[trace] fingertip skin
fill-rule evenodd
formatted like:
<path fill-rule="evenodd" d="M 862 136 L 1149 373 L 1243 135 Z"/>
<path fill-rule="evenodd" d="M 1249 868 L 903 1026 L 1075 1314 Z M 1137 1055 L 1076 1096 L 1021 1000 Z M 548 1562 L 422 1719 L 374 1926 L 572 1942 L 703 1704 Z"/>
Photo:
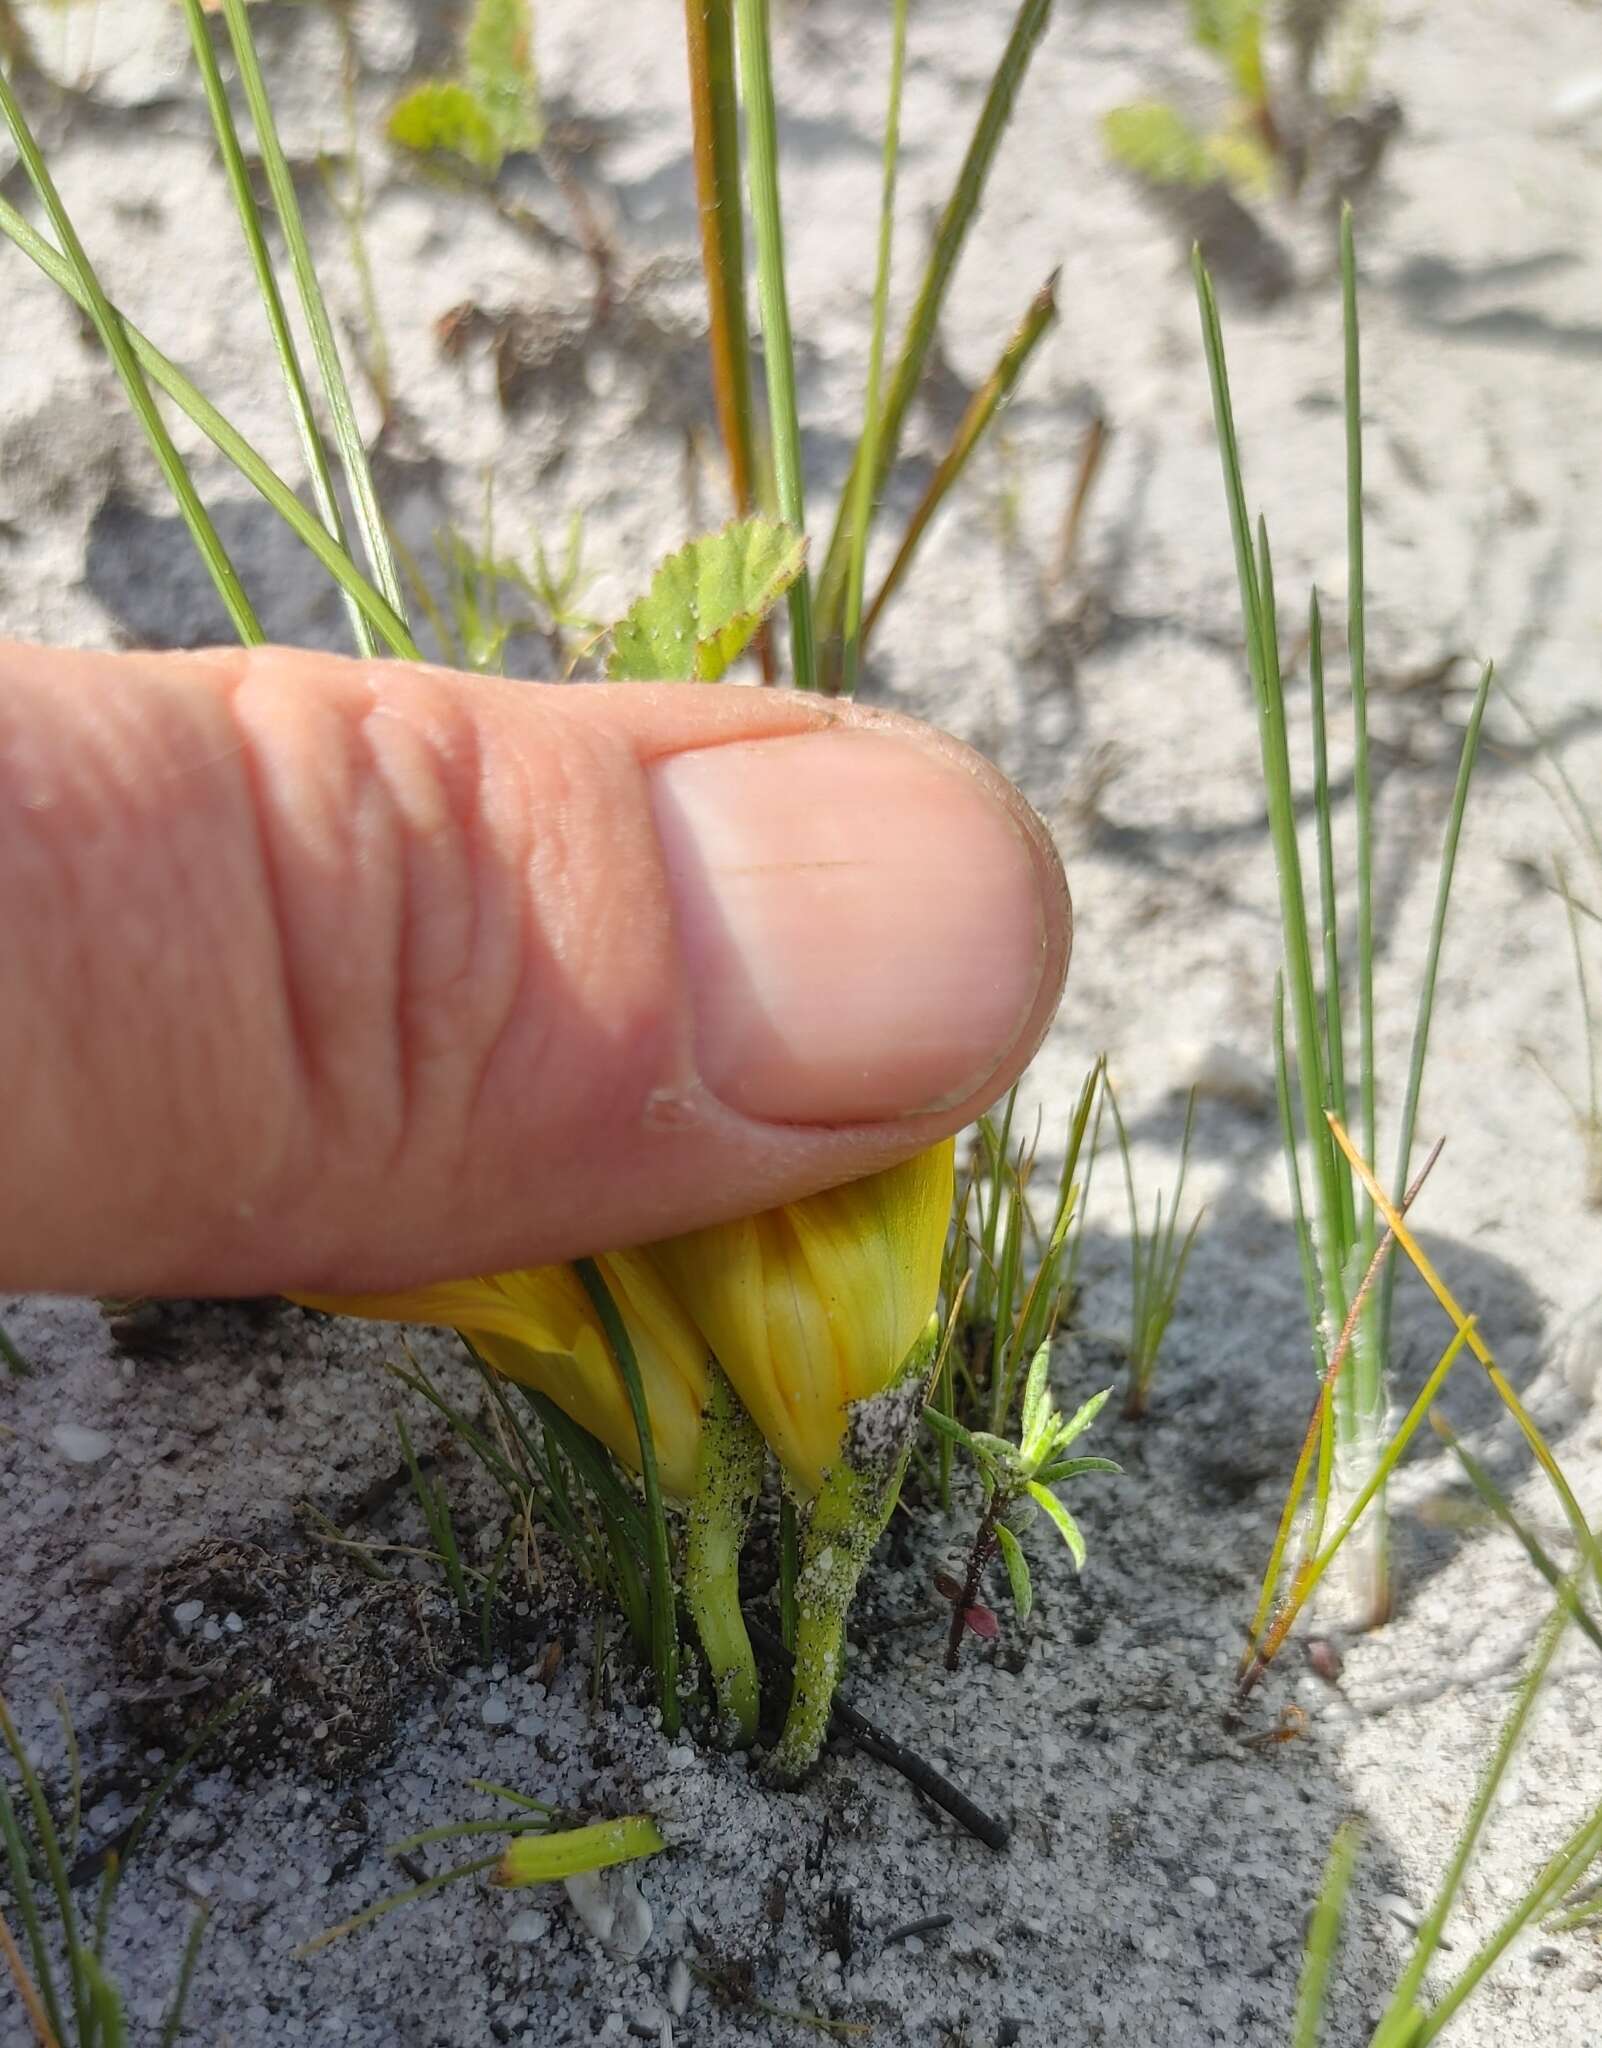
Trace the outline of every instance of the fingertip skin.
<path fill-rule="evenodd" d="M 1070 941 L 1066 893 L 1049 839 L 995 772 L 940 735 L 818 699 L 731 687 L 530 685 L 272 649 L 184 656 L 115 656 L 0 645 L 0 889 L 11 955 L 0 1003 L 0 1075 L 6 1076 L 12 1169 L 0 1184 L 0 1284 L 35 1289 L 166 1292 L 367 1289 L 570 1257 L 759 1208 L 881 1165 L 954 1128 L 1020 1070 L 1057 1004 Z M 842 729 L 891 735 L 884 774 L 911 751 L 982 788 L 1009 815 L 1033 877 L 1039 973 L 971 1101 L 839 1121 L 814 1086 L 805 1121 L 750 1114 L 713 1091 L 699 1067 L 707 1036 L 685 942 L 682 882 L 665 851 L 652 780 L 687 753 L 803 740 Z"/>

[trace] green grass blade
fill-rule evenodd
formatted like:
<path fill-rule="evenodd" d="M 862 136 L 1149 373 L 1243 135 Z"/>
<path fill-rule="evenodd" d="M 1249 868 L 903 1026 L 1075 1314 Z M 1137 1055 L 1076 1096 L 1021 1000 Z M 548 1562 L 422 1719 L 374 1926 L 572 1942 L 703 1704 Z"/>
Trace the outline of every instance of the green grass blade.
<path fill-rule="evenodd" d="M 501 1859 L 498 1853 L 455 1866 L 407 1889 L 380 1899 L 344 1921 L 322 1931 L 293 1952 L 298 1959 L 308 1957 L 347 1935 L 359 1931 L 403 1906 L 430 1896 L 450 1885 L 498 1865 Z"/>
<path fill-rule="evenodd" d="M 986 183 L 1019 90 L 1052 11 L 1052 0 L 1022 0 L 939 226 L 885 398 L 877 440 L 877 473 L 870 472 L 875 497 L 898 453 L 906 415 L 924 371 L 953 274 L 980 204 Z M 848 532 L 857 468 L 865 459 L 860 444 L 840 505 L 819 580 L 818 615 L 819 638 L 828 643 L 838 634 L 844 608 L 848 554 Z"/>
<path fill-rule="evenodd" d="M 1315 589 L 1309 603 L 1309 663 L 1314 771 L 1313 801 L 1317 835 L 1319 890 L 1323 945 L 1325 1070 L 1331 1107 L 1344 1123 L 1347 1119 L 1342 993 L 1333 846 L 1321 612 Z M 1356 1224 L 1350 1175 L 1340 1176 L 1343 1204 L 1342 1238 L 1349 1244 L 1355 1241 Z"/>
<path fill-rule="evenodd" d="M 82 1943 L 66 1865 L 58 1833 L 41 1782 L 30 1761 L 5 1702 L 0 1699 L 0 1738 L 16 1765 L 31 1814 L 46 1875 L 55 1898 L 67 1959 L 75 2018 L 79 2041 L 88 2040 L 92 1992 L 86 1967 L 88 1952 Z M 29 1888 L 24 1857 L 24 1890 Z"/>
<path fill-rule="evenodd" d="M 848 563 L 841 687 L 846 695 L 854 694 L 859 672 L 861 625 L 867 548 L 876 491 L 885 345 L 907 24 L 908 0 L 894 0 L 890 76 L 883 156 L 882 188 L 869 360 L 860 459 L 851 477 L 851 521 L 847 539 Z"/>
<path fill-rule="evenodd" d="M 806 530 L 794 353 L 785 276 L 784 240 L 779 188 L 777 129 L 772 73 L 768 0 L 737 0 L 739 58 L 747 125 L 748 173 L 756 244 L 758 291 L 778 502 L 781 517 L 799 534 Z M 810 576 L 805 566 L 788 592 L 793 678 L 798 689 L 811 690 L 817 686 Z"/>
<path fill-rule="evenodd" d="M 57 2042 L 65 2041 L 66 2034 L 35 1892 L 32 1869 L 10 1794 L 4 1782 L 0 1780 L 0 1840 L 4 1845 L 10 1871 L 12 1892 L 17 1904 L 32 1961 L 34 1983 Z"/>
<path fill-rule="evenodd" d="M 78 284 L 77 296 L 113 364 L 195 544 L 241 642 L 260 645 L 266 638 L 238 575 L 163 420 L 124 326 L 107 300 L 4 73 L 0 71 L 0 112 L 10 129 L 25 171 L 56 235 L 63 264 Z"/>
<path fill-rule="evenodd" d="M 1344 355 L 1344 404 L 1347 498 L 1348 651 L 1354 723 L 1354 795 L 1356 818 L 1357 915 L 1360 1087 L 1364 1157 L 1372 1161 L 1377 1155 L 1374 1051 L 1372 860 L 1372 802 L 1368 738 L 1360 348 L 1352 210 L 1345 204 L 1339 221 Z M 1363 1228 L 1365 1255 L 1372 1254 L 1375 1228 L 1372 1204 L 1365 1202 Z"/>
<path fill-rule="evenodd" d="M 986 381 L 970 401 L 946 454 L 942 457 L 911 516 L 898 549 L 860 629 L 864 644 L 903 579 L 928 527 L 961 476 L 975 448 L 1057 316 L 1056 289 L 1058 275 L 1055 271 L 1036 295 Z"/>
<path fill-rule="evenodd" d="M 1584 1874 L 1602 1850 L 1602 1805 L 1594 1809 L 1540 1870 L 1517 1905 L 1512 1909 L 1429 2013 L 1416 2037 L 1419 2047 L 1439 2037 L 1514 1941 L 1533 1921 L 1545 1915 Z M 1556 1934 L 1565 1931 L 1561 1920 L 1552 1930 Z"/>
<path fill-rule="evenodd" d="M 258 60 L 244 0 L 220 0 L 274 205 L 284 236 L 356 518 L 372 576 L 394 613 L 405 618 L 404 596 L 331 321 L 315 269 L 293 181 Z"/>
<path fill-rule="evenodd" d="M 32 1377 L 32 1369 L 16 1346 L 3 1325 L 0 1325 L 0 1358 L 11 1375 L 18 1378 Z"/>
<path fill-rule="evenodd" d="M 1455 1904 L 1503 1778 L 1560 1643 L 1574 1605 L 1571 1588 L 1544 1625 L 1534 1659 L 1519 1689 L 1482 1777 L 1435 1900 L 1418 1933 L 1413 1953 L 1374 2036 L 1377 2045 L 1385 2038 L 1388 2027 L 1395 2034 L 1404 2020 L 1415 2011 L 1423 1979 L 1439 1948 L 1444 1928 Z"/>
<path fill-rule="evenodd" d="M 330 537 L 343 549 L 345 538 L 327 459 L 312 411 L 310 397 L 267 246 L 244 155 L 200 0 L 182 0 L 192 45 L 224 167 L 284 380 L 318 513 Z M 347 593 L 343 596 L 360 654 L 375 655 L 376 642 L 367 619 Z"/>
<path fill-rule="evenodd" d="M 211 1908 L 203 1904 L 193 1916 L 180 1961 L 179 1973 L 172 2001 L 158 2041 L 158 2048 L 176 2048 L 181 2038 L 185 2013 Z"/>
<path fill-rule="evenodd" d="M 1317 1256 L 1303 1198 L 1299 1155 L 1290 1091 L 1284 1017 L 1284 983 L 1282 971 L 1276 973 L 1273 1018 L 1273 1042 L 1276 1097 L 1297 1246 L 1312 1340 L 1321 1375 L 1327 1362 L 1322 1327 Z"/>
<path fill-rule="evenodd" d="M 715 403 L 729 467 L 732 499 L 737 517 L 747 517 L 753 509 L 755 473 L 751 361 L 746 300 L 743 216 L 739 170 L 739 129 L 731 0 L 684 0 L 693 138 L 702 249 L 709 318 L 709 346 Z"/>
<path fill-rule="evenodd" d="M 1480 1500 L 1520 1543 L 1528 1558 L 1553 1590 L 1561 1593 L 1566 1577 L 1535 1535 L 1517 1515 L 1489 1471 L 1469 1452 L 1442 1416 L 1431 1415 L 1432 1426 L 1452 1450 Z M 1573 1620 L 1595 1649 L 1602 1654 L 1602 1630 L 1584 1607 L 1577 1602 Z"/>
<path fill-rule="evenodd" d="M 1310 1925 L 1292 2033 L 1292 2048 L 1319 2048 L 1329 1980 L 1339 1940 L 1361 1834 L 1359 1824 L 1349 1819 L 1337 1830 Z"/>
<path fill-rule="evenodd" d="M 645 1393 L 632 1343 L 603 1275 L 592 1258 L 582 1258 L 574 1262 L 575 1271 L 602 1326 L 622 1378 L 638 1440 L 649 1549 L 653 1657 L 663 1729 L 671 1736 L 679 1727 L 677 1623 L 667 1523 Z"/>
<path fill-rule="evenodd" d="M 362 608 L 394 655 L 416 661 L 422 657 L 404 622 L 277 473 L 176 366 L 115 308 L 109 309 L 141 369 L 245 477 L 341 587 Z M 0 230 L 87 314 L 90 310 L 90 292 L 68 261 L 38 235 L 18 211 L 0 197 Z"/>
<path fill-rule="evenodd" d="M 1409 1174 L 1440 960 L 1460 838 L 1472 776 L 1477 759 L 1482 723 L 1495 672 L 1489 662 L 1482 674 L 1461 747 L 1454 791 L 1443 839 L 1425 968 L 1419 993 L 1399 1135 L 1395 1187 L 1399 1196 Z M 1382 1287 L 1379 1311 L 1379 1347 L 1382 1358 L 1388 1347 L 1394 1279 L 1394 1266 Z"/>

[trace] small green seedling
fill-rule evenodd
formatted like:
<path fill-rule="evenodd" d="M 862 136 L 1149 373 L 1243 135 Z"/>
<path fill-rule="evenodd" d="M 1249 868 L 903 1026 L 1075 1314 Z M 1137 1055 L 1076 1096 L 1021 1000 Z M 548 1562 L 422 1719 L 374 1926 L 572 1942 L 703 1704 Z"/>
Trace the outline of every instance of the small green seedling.
<path fill-rule="evenodd" d="M 1077 1523 L 1051 1488 L 1089 1472 L 1120 1473 L 1118 1464 L 1100 1457 L 1064 1457 L 1064 1452 L 1095 1420 L 1113 1390 L 1106 1388 L 1066 1418 L 1057 1410 L 1049 1386 L 1049 1339 L 1037 1348 L 1026 1380 L 1018 1443 L 985 1431 L 969 1430 L 932 1406 L 925 1413 L 932 1427 L 971 1454 L 983 1485 L 985 1503 L 962 1583 L 941 1575 L 938 1584 L 954 1606 L 946 1659 L 948 1670 L 957 1670 L 964 1631 L 992 1638 L 997 1632 L 995 1618 L 979 1599 L 985 1573 L 999 1552 L 1006 1569 L 1018 1618 L 1026 1621 L 1033 1604 L 1032 1579 L 1018 1536 L 1043 1512 L 1064 1540 L 1078 1570 L 1083 1568 L 1087 1546 Z"/>
<path fill-rule="evenodd" d="M 1176 1185 L 1167 1205 L 1161 1191 L 1156 1198 L 1149 1232 L 1142 1230 L 1128 1137 L 1110 1076 L 1103 1082 L 1113 1113 L 1125 1180 L 1130 1226 L 1131 1291 L 1131 1326 L 1128 1355 L 1128 1379 L 1123 1412 L 1127 1420 L 1144 1418 L 1159 1356 L 1175 1307 L 1202 1214 L 1196 1216 L 1182 1240 L 1177 1237 L 1177 1219 L 1187 1174 L 1195 1106 L 1194 1088 L 1188 1100 Z"/>
<path fill-rule="evenodd" d="M 459 158 L 491 178 L 509 154 L 537 149 L 545 132 L 532 46 L 532 12 L 528 0 L 478 0 L 464 38 L 460 75 L 426 81 L 409 92 L 393 109 L 387 126 L 390 139 L 405 149 L 424 154 L 442 153 Z"/>

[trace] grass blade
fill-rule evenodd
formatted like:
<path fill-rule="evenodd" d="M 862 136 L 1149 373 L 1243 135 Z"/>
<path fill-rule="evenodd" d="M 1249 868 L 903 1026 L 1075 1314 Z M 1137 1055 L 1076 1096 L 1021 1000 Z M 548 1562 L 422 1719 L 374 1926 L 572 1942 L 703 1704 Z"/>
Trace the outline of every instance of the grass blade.
<path fill-rule="evenodd" d="M 1419 1991 L 1456 1900 L 1505 1773 L 1565 1631 L 1574 1604 L 1571 1587 L 1543 1627 L 1536 1654 L 1521 1684 L 1475 1795 L 1435 1901 L 1418 1932 L 1414 1950 L 1374 2035 L 1374 2048 L 1394 2041 L 1396 2048 L 1414 2042 Z"/>
<path fill-rule="evenodd" d="M 861 444 L 862 457 L 851 477 L 851 514 L 841 687 L 847 696 L 855 693 L 860 661 L 861 622 L 867 547 L 876 491 L 886 327 L 906 41 L 908 0 L 894 0 L 890 75 L 883 157 L 881 201 L 868 373 Z"/>
<path fill-rule="evenodd" d="M 0 1358 L 11 1375 L 18 1378 L 32 1377 L 32 1369 L 19 1351 L 2 1324 L 0 1327 Z"/>
<path fill-rule="evenodd" d="M 401 585 L 330 318 L 313 263 L 290 167 L 283 151 L 248 20 L 246 0 L 220 0 L 274 205 L 285 239 L 356 518 L 372 576 L 392 609 L 404 620 L 405 606 Z"/>
<path fill-rule="evenodd" d="M 1458 848 L 1470 784 L 1477 758 L 1483 719 L 1495 672 L 1489 662 L 1482 674 L 1463 739 L 1453 797 L 1444 834 L 1425 966 L 1417 1008 L 1401 1122 L 1395 1185 L 1404 1186 L 1409 1168 L 1432 1016 L 1437 977 Z M 1388 1346 L 1394 1273 L 1382 1290 L 1379 1323 L 1381 1355 Z"/>
<path fill-rule="evenodd" d="M 4 72 L 0 72 L 0 112 L 10 129 L 25 170 L 56 235 L 60 256 L 79 288 L 74 295 L 88 315 L 116 371 L 197 548 L 241 642 L 260 645 L 266 638 L 236 571 L 163 420 L 128 335 L 102 290 Z"/>
<path fill-rule="evenodd" d="M 645 1500 L 650 1572 L 653 1657 L 663 1729 L 671 1736 L 679 1727 L 677 1623 L 666 1517 L 646 1399 L 632 1343 L 604 1278 L 593 1258 L 580 1258 L 573 1266 L 599 1319 L 623 1381 L 638 1440 L 642 1484 Z"/>
<path fill-rule="evenodd" d="M 784 241 L 779 189 L 777 130 L 772 74 L 768 0 L 738 0 L 739 57 L 747 124 L 749 181 L 756 245 L 758 289 L 778 503 L 781 518 L 799 534 L 806 531 L 794 354 L 785 275 Z M 793 678 L 797 688 L 809 691 L 817 686 L 810 577 L 805 565 L 788 592 Z"/>
<path fill-rule="evenodd" d="M 1357 304 L 1352 208 L 1344 204 L 1340 222 L 1340 256 L 1344 354 L 1344 410 L 1347 500 L 1348 655 L 1354 720 L 1354 793 L 1356 817 L 1357 919 L 1362 1140 L 1365 1159 L 1377 1157 L 1374 1050 L 1372 863 L 1372 805 L 1368 737 L 1367 704 L 1360 342 Z M 1365 1204 L 1364 1245 L 1371 1255 L 1374 1226 L 1372 1204 Z"/>
<path fill-rule="evenodd" d="M 1361 1832 L 1358 1822 L 1348 1820 L 1337 1830 L 1309 1930 L 1292 2036 L 1292 2048 L 1318 2048 L 1330 1974 L 1339 1940 Z"/>
<path fill-rule="evenodd" d="M 343 549 L 345 537 L 327 459 L 311 407 L 310 397 L 267 246 L 245 159 L 200 0 L 183 0 L 185 15 L 219 149 L 278 358 L 319 516 L 330 537 Z M 375 655 L 376 642 L 366 617 L 346 592 L 344 599 L 360 654 Z"/>
<path fill-rule="evenodd" d="M 685 0 L 691 114 L 703 261 L 709 317 L 709 346 L 715 403 L 729 467 L 731 494 L 737 518 L 747 517 L 753 509 L 755 464 L 752 418 L 752 377 L 746 300 L 743 214 L 739 174 L 739 132 L 731 0 Z"/>
<path fill-rule="evenodd" d="M 110 313 L 141 369 L 245 477 L 334 579 L 363 610 L 393 654 L 402 659 L 421 660 L 421 655 L 403 620 L 258 452 L 148 338 L 113 307 Z M 21 214 L 0 197 L 0 230 L 87 314 L 91 305 L 89 289 L 68 261 L 37 234 Z"/>
<path fill-rule="evenodd" d="M 1561 1592 L 1566 1578 L 1531 1530 L 1520 1520 L 1490 1473 L 1468 1450 L 1443 1416 L 1436 1414 L 1430 1418 L 1435 1432 L 1453 1451 L 1480 1500 L 1515 1537 L 1537 1570 L 1553 1590 Z M 1573 1619 L 1595 1649 L 1602 1654 L 1602 1629 L 1578 1602 Z"/>
<path fill-rule="evenodd" d="M 875 497 L 898 453 L 907 411 L 920 383 L 954 271 L 977 211 L 1017 94 L 1052 11 L 1052 0 L 1022 0 L 939 226 L 887 392 L 878 430 L 876 469 L 869 472 Z M 827 644 L 838 634 L 845 602 L 849 521 L 857 471 L 867 458 L 859 442 L 820 575 L 817 614 L 819 638 Z"/>
<path fill-rule="evenodd" d="M 1034 299 L 984 384 L 969 402 L 951 443 L 912 514 L 898 550 L 861 628 L 861 641 L 865 644 L 882 612 L 900 584 L 931 521 L 962 474 L 976 446 L 1017 381 L 1032 354 L 1057 317 L 1056 289 L 1059 273 L 1054 271 Z M 861 536 L 865 547 L 865 525 Z"/>
<path fill-rule="evenodd" d="M 183 2029 L 184 2016 L 211 1908 L 204 1904 L 194 1914 L 181 1957 L 179 1973 L 172 2001 L 158 2041 L 158 2048 L 177 2048 Z"/>

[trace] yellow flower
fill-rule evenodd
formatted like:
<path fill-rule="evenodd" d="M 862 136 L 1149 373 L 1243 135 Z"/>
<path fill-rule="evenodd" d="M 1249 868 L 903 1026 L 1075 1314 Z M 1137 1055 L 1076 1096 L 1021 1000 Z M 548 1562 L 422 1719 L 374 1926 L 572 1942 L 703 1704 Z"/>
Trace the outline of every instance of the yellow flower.
<path fill-rule="evenodd" d="M 439 1283 L 396 1294 L 343 1296 L 295 1295 L 300 1304 L 332 1313 L 377 1320 L 435 1324 L 460 1330 L 495 1370 L 544 1394 L 637 1471 L 638 1443 L 624 1385 L 594 1310 L 573 1267 L 561 1265 Z M 709 1387 L 707 1344 L 646 1257 L 623 1251 L 596 1260 L 635 1347 L 664 1491 L 686 1499 L 695 1490 L 701 1418 Z"/>
<path fill-rule="evenodd" d="M 923 1333 L 936 1301 L 954 1190 L 954 1142 L 948 1140 L 889 1170 L 749 1219 L 695 1231 L 646 1247 L 646 1254 L 696 1325 L 796 1486 L 809 1496 L 818 1490 L 842 1443 L 847 1405 L 884 1389 Z"/>

